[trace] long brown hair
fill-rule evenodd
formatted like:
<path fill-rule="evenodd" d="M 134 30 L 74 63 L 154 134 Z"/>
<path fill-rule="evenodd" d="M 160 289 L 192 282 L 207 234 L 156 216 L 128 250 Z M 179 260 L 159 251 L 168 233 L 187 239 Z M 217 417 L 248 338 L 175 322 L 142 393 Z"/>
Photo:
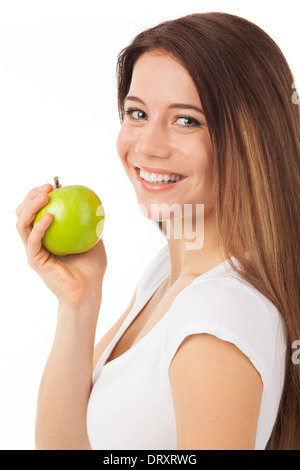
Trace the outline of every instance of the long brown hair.
<path fill-rule="evenodd" d="M 287 349 L 285 381 L 277 419 L 266 449 L 300 449 L 300 366 L 291 361 L 293 341 L 300 339 L 299 221 L 300 197 L 300 108 L 292 101 L 294 79 L 286 59 L 274 40 L 259 27 L 246 19 L 226 13 L 214 12 L 190 15 L 160 24 L 141 33 L 119 54 L 117 67 L 118 81 L 118 99 L 120 118 L 124 118 L 124 100 L 129 90 L 134 65 L 139 56 L 148 50 L 159 49 L 168 52 L 187 69 L 197 88 L 207 123 L 214 151 L 215 210 L 216 224 L 227 258 L 233 257 L 239 261 L 239 269 L 232 265 L 239 275 L 271 300 L 283 317 L 286 329 Z"/>

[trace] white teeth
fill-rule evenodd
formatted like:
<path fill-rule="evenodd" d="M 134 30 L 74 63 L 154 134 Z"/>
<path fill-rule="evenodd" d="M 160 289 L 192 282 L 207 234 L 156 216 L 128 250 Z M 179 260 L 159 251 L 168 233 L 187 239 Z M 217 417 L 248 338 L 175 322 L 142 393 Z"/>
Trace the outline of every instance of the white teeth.
<path fill-rule="evenodd" d="M 162 184 L 170 182 L 177 182 L 178 180 L 183 178 L 183 177 L 176 175 L 159 174 L 151 173 L 151 174 L 147 172 L 142 169 L 140 169 L 140 174 L 141 178 L 151 183 L 157 183 Z"/>

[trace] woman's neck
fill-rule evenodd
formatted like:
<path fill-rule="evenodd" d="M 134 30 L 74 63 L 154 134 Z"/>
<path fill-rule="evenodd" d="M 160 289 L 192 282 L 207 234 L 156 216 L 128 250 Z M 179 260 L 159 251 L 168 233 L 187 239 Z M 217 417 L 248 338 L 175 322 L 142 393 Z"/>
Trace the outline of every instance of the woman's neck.
<path fill-rule="evenodd" d="M 173 220 L 166 222 L 168 244 L 171 267 L 169 284 L 169 288 L 178 280 L 191 276 L 198 276 L 208 271 L 226 260 L 217 232 L 213 218 L 206 218 L 203 227 L 203 216 L 199 224 L 199 219 L 188 226 L 185 220 L 185 223 Z"/>

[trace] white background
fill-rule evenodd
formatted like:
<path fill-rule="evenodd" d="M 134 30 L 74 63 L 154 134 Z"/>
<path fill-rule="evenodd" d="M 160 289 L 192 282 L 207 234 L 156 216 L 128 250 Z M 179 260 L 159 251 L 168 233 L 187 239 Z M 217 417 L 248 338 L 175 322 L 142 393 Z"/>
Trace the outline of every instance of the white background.
<path fill-rule="evenodd" d="M 38 276 L 28 267 L 22 243 L 15 228 L 16 218 L 14 211 L 30 188 L 49 182 L 58 173 L 62 184 L 84 184 L 95 190 L 102 200 L 106 214 L 104 238 L 108 259 L 97 337 L 97 341 L 126 309 L 142 272 L 165 241 L 155 225 L 140 213 L 133 190 L 125 175 L 115 148 L 115 142 L 120 127 L 117 112 L 115 66 L 117 54 L 139 32 L 162 21 L 195 12 L 222 11 L 242 16 L 263 28 L 277 43 L 288 60 L 296 81 L 300 79 L 299 48 L 299 0 L 276 1 L 198 0 L 105 1 L 77 0 L 0 0 L 0 79 L 1 241 L 0 382 L 0 449 L 33 449 L 36 400 L 40 378 L 52 343 L 56 320 L 57 301 Z"/>

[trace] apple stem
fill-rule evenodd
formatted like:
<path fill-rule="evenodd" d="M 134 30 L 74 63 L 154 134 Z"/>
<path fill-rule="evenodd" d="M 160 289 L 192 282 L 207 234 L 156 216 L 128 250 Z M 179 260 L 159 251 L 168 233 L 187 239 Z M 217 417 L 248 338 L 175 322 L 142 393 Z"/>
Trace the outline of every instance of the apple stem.
<path fill-rule="evenodd" d="M 54 180 L 56 187 L 57 190 L 59 187 L 59 179 L 57 175 L 56 177 L 55 175 Z"/>

